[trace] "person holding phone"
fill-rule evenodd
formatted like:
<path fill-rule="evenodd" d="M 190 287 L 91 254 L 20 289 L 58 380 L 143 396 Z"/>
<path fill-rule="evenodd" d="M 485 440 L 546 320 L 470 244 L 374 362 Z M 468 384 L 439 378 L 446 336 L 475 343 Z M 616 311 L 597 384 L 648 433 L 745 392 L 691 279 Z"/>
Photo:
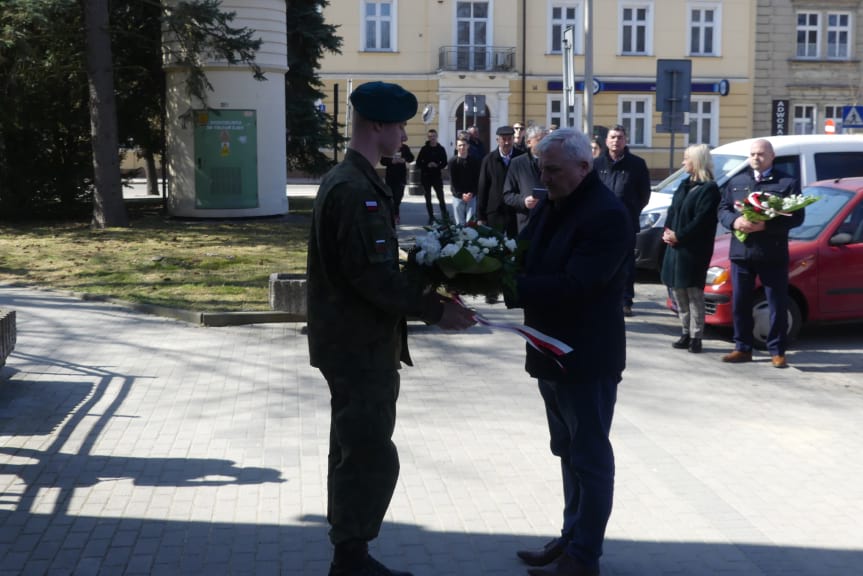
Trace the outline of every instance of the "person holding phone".
<path fill-rule="evenodd" d="M 512 159 L 506 178 L 503 193 L 504 202 L 512 209 L 516 216 L 516 223 L 518 232 L 522 231 L 529 221 L 531 212 L 538 202 L 540 197 L 534 195 L 534 191 L 541 195 L 545 189 L 540 180 L 540 172 L 538 160 L 532 149 L 549 133 L 543 126 L 533 125 L 526 130 L 525 142 L 527 153 Z"/>

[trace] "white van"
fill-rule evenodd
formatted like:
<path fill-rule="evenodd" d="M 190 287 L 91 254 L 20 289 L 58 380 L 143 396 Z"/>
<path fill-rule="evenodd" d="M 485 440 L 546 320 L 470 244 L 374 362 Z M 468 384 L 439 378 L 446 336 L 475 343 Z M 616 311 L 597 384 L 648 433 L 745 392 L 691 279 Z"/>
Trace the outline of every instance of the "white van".
<path fill-rule="evenodd" d="M 863 135 L 796 135 L 792 136 L 768 136 L 776 155 L 774 167 L 798 179 L 802 186 L 821 180 L 863 175 Z M 636 265 L 640 268 L 659 269 L 664 255 L 665 245 L 661 239 L 668 209 L 674 191 L 687 174 L 681 168 L 653 188 L 650 201 L 641 213 L 636 245 Z M 714 166 L 714 175 L 721 191 L 732 176 L 746 168 L 750 148 L 754 138 L 727 143 L 711 150 Z"/>

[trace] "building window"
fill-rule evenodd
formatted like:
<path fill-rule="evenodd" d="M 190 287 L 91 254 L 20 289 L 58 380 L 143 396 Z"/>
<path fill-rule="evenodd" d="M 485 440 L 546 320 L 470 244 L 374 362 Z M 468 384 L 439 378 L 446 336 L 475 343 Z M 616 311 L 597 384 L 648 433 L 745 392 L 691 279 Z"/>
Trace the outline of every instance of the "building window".
<path fill-rule="evenodd" d="M 796 56 L 799 58 L 819 58 L 819 44 L 820 14 L 812 12 L 799 12 L 797 15 L 797 45 Z"/>
<path fill-rule="evenodd" d="M 563 42 L 564 32 L 567 27 L 572 26 L 574 30 L 574 46 L 573 48 L 575 53 L 583 53 L 583 25 L 581 22 L 581 2 L 564 2 L 556 1 L 550 3 L 550 32 L 549 37 L 550 45 L 548 49 L 550 53 L 561 53 L 563 48 Z"/>
<path fill-rule="evenodd" d="M 492 30 L 490 19 L 489 1 L 476 1 L 472 2 L 456 2 L 456 40 L 458 47 L 458 70 L 492 70 L 492 50 L 490 49 L 491 39 L 490 35 Z"/>
<path fill-rule="evenodd" d="M 363 0 L 362 9 L 363 35 L 362 44 L 364 51 L 396 51 L 396 0 L 382 1 Z"/>
<path fill-rule="evenodd" d="M 689 8 L 689 54 L 695 56 L 716 56 L 720 54 L 719 48 L 720 34 L 719 22 L 720 10 L 718 5 L 700 5 Z"/>
<path fill-rule="evenodd" d="M 549 95 L 547 105 L 547 126 L 565 127 L 567 125 L 563 116 L 563 95 Z M 574 104 L 570 106 L 569 115 L 571 126 L 580 127 L 582 122 L 581 113 L 581 96 L 576 95 Z"/>
<path fill-rule="evenodd" d="M 824 114 L 825 128 L 827 120 L 833 120 L 836 134 L 840 134 L 842 132 L 843 110 L 843 105 L 827 105 L 824 109 Z M 825 132 L 826 134 L 826 127 Z"/>
<path fill-rule="evenodd" d="M 651 132 L 652 128 L 651 117 L 651 98 L 647 96 L 642 97 L 620 96 L 618 103 L 618 115 L 621 123 L 627 130 L 628 144 L 637 147 L 649 147 L 651 143 Z"/>
<path fill-rule="evenodd" d="M 846 60 L 850 58 L 849 42 L 850 42 L 851 27 L 850 23 L 851 17 L 850 13 L 827 13 L 827 58 Z"/>
<path fill-rule="evenodd" d="M 639 4 L 620 4 L 620 53 L 624 55 L 647 55 L 652 52 L 652 4 L 646 3 Z"/>
<path fill-rule="evenodd" d="M 717 97 L 691 97 L 689 120 L 689 144 L 705 143 L 712 147 L 718 145 L 719 107 Z"/>
<path fill-rule="evenodd" d="M 801 135 L 806 134 L 814 134 L 816 118 L 815 109 L 815 105 L 795 105 L 793 109 L 793 134 Z"/>

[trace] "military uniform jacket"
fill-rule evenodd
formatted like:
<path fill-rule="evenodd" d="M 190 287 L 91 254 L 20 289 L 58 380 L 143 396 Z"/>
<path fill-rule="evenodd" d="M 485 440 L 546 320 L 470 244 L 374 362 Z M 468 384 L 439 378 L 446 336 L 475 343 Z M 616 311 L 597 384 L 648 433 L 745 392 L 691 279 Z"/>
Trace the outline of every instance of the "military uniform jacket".
<path fill-rule="evenodd" d="M 730 260 L 747 260 L 773 263 L 781 267 L 788 266 L 788 233 L 790 229 L 803 224 L 805 209 L 791 212 L 791 216 L 780 216 L 766 222 L 764 231 L 749 234 L 745 242 L 740 242 L 733 234 L 730 241 L 729 256 Z M 796 179 L 774 168 L 761 182 L 756 182 L 753 170 L 748 168 L 729 181 L 724 189 L 718 211 L 718 219 L 726 229 L 733 230 L 734 221 L 741 215 L 734 206 L 734 201 L 741 201 L 753 191 L 763 191 L 783 197 L 800 194 L 800 186 Z"/>
<path fill-rule="evenodd" d="M 423 294 L 423 286 L 411 283 L 399 269 L 397 237 L 394 228 L 391 191 L 382 181 L 366 158 L 356 151 L 348 149 L 343 162 L 331 170 L 322 181 L 315 200 L 308 250 L 307 300 L 310 364 L 325 371 L 353 373 L 357 370 L 386 370 L 400 368 L 400 360 L 411 366 L 406 337 L 406 315 L 412 315 L 431 323 L 437 322 L 443 313 L 442 305 L 434 293 Z"/>

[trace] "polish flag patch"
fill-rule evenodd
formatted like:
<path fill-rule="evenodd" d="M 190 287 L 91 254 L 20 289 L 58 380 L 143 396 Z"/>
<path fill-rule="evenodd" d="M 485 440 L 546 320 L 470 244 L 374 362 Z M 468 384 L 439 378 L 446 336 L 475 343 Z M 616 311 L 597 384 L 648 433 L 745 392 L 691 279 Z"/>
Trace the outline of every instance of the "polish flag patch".
<path fill-rule="evenodd" d="M 366 201 L 365 204 L 366 210 L 371 213 L 374 212 L 378 212 L 379 209 L 378 202 L 373 200 L 371 201 Z"/>

